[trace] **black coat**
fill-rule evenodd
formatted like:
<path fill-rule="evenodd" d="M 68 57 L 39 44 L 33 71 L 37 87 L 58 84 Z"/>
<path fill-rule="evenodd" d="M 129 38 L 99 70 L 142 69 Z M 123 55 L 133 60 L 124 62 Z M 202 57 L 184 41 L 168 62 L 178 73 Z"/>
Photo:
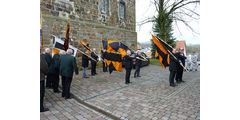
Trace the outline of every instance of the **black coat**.
<path fill-rule="evenodd" d="M 125 55 L 123 59 L 125 63 L 125 69 L 132 69 L 133 64 L 132 61 L 133 58 L 127 55 Z"/>
<path fill-rule="evenodd" d="M 89 61 L 89 60 L 88 56 L 87 56 L 83 54 L 82 59 L 82 67 L 88 67 Z"/>
<path fill-rule="evenodd" d="M 136 59 L 136 63 L 135 61 L 136 65 L 137 66 L 141 66 L 142 60 Z M 142 59 L 143 59 L 141 56 L 137 55 L 135 56 L 138 57 Z"/>
<path fill-rule="evenodd" d="M 76 75 L 77 73 L 78 75 L 78 69 L 75 58 L 73 56 L 66 54 L 68 55 L 65 55 L 61 56 L 59 63 L 60 63 L 60 75 L 66 77 L 72 77 L 73 75 L 74 70 Z"/>
<path fill-rule="evenodd" d="M 97 62 L 98 60 L 98 56 L 93 52 L 91 52 L 91 57 L 95 59 Z M 91 62 L 97 63 L 95 61 L 91 59 Z"/>
<path fill-rule="evenodd" d="M 52 63 L 50 70 L 51 69 L 50 71 L 52 74 L 59 75 L 59 69 L 60 67 L 59 66 L 60 62 L 59 64 L 60 56 L 59 54 L 56 54 L 53 56 Z"/>
<path fill-rule="evenodd" d="M 179 63 L 180 64 L 178 59 L 176 60 L 171 54 L 170 57 L 170 61 L 169 70 L 172 71 L 177 71 L 178 67 Z M 172 54 L 175 56 L 176 58 L 176 54 Z"/>
<path fill-rule="evenodd" d="M 185 67 L 185 60 L 186 58 L 184 54 L 182 56 L 180 52 L 179 52 L 175 54 L 177 55 L 176 56 L 183 64 Z M 179 69 L 183 69 L 181 65 L 179 63 L 178 66 Z"/>
<path fill-rule="evenodd" d="M 51 72 L 51 68 L 50 70 L 52 63 L 52 58 L 50 54 L 46 53 L 44 55 L 46 61 L 48 65 L 48 72 Z"/>

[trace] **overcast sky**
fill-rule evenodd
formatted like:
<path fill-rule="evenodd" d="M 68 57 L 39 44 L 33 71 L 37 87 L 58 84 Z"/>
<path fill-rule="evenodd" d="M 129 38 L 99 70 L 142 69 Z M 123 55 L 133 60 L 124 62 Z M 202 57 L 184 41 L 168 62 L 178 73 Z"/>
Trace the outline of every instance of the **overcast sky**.
<path fill-rule="evenodd" d="M 185 40 L 186 42 L 186 44 L 200 44 L 200 35 L 198 34 L 193 34 L 184 24 L 180 23 L 178 23 L 178 27 L 180 31 L 180 33 L 174 23 L 173 25 L 174 31 L 174 36 L 176 39 L 177 40 Z M 151 17 L 155 14 L 156 16 L 156 12 L 155 7 L 150 1 L 153 1 L 151 0 L 136 0 L 136 22 L 139 22 L 149 17 Z M 150 32 L 152 32 L 152 23 L 147 23 L 141 26 L 142 27 L 136 26 L 137 37 L 139 43 L 144 42 L 150 41 L 151 37 Z M 193 21 L 189 24 L 199 33 L 199 21 Z"/>

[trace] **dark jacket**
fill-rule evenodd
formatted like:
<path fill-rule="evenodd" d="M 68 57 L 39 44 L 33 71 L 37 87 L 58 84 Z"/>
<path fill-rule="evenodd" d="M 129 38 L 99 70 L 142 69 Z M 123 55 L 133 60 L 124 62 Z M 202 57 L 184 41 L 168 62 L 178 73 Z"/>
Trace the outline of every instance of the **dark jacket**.
<path fill-rule="evenodd" d="M 170 61 L 169 70 L 172 71 L 177 71 L 178 67 L 179 63 L 180 65 L 179 60 L 176 60 L 171 54 L 170 56 Z M 176 58 L 176 54 L 172 54 L 175 56 Z"/>
<path fill-rule="evenodd" d="M 89 60 L 88 56 L 87 56 L 83 54 L 82 59 L 82 67 L 88 67 L 89 61 Z"/>
<path fill-rule="evenodd" d="M 59 75 L 59 65 L 60 55 L 59 54 L 55 54 L 53 57 L 52 62 L 52 64 L 49 72 L 52 74 Z"/>
<path fill-rule="evenodd" d="M 47 63 L 43 54 L 40 54 L 40 81 L 43 80 L 45 80 L 45 75 L 47 75 L 48 71 L 48 67 Z"/>
<path fill-rule="evenodd" d="M 91 52 L 91 57 L 95 59 L 97 62 L 98 60 L 98 56 L 93 52 Z M 95 61 L 91 59 L 91 62 L 97 63 Z"/>
<path fill-rule="evenodd" d="M 75 58 L 73 56 L 66 54 L 68 55 L 61 56 L 59 63 L 60 61 L 60 75 L 66 77 L 72 77 L 73 75 L 74 69 L 75 71 L 76 76 L 78 73 L 78 69 Z"/>
<path fill-rule="evenodd" d="M 136 65 L 137 66 L 141 66 L 142 60 L 136 59 L 136 63 L 135 61 Z M 142 57 L 137 54 L 136 57 L 140 57 L 138 58 L 143 59 Z"/>
<path fill-rule="evenodd" d="M 128 69 L 132 69 L 133 64 L 132 61 L 133 58 L 127 55 L 125 55 L 123 59 L 125 63 L 125 68 Z"/>
<path fill-rule="evenodd" d="M 177 55 L 176 56 L 183 64 L 185 67 L 185 60 L 186 58 L 184 54 L 182 56 L 180 52 L 179 52 L 175 54 Z M 183 69 L 181 65 L 179 63 L 178 66 L 179 69 Z"/>
<path fill-rule="evenodd" d="M 48 72 L 51 72 L 50 69 L 52 62 L 52 58 L 50 54 L 46 53 L 44 55 L 46 61 L 48 65 L 48 69 L 49 67 Z"/>

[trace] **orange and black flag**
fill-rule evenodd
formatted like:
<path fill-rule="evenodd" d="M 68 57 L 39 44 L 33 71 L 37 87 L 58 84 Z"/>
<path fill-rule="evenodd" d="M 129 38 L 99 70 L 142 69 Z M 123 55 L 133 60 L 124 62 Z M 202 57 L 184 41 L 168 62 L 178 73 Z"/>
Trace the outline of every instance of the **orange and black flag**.
<path fill-rule="evenodd" d="M 122 68 L 122 55 L 117 53 L 110 52 L 105 50 L 105 52 L 104 50 L 102 54 L 104 59 L 104 60 L 109 68 L 109 72 L 111 75 L 112 71 L 117 71 L 121 72 L 123 71 Z"/>
<path fill-rule="evenodd" d="M 80 42 L 87 51 L 88 49 L 88 55 L 90 55 L 91 51 L 89 47 L 89 44 L 81 40 L 80 41 Z"/>
<path fill-rule="evenodd" d="M 103 45 L 103 49 L 104 49 L 110 52 L 118 52 L 122 55 L 122 59 L 127 53 L 126 54 L 127 50 L 130 50 L 127 46 L 120 42 L 115 41 L 111 40 L 105 41 L 106 40 L 102 40 Z"/>
<path fill-rule="evenodd" d="M 172 48 L 168 46 L 168 45 L 157 38 L 153 35 L 152 36 L 154 45 L 156 49 L 155 56 L 155 58 L 159 58 L 160 63 L 164 70 L 170 63 L 170 60 L 168 50 L 171 51 L 172 51 Z"/>
<path fill-rule="evenodd" d="M 108 67 L 109 67 L 109 71 L 111 75 L 112 71 L 116 70 L 117 71 L 122 72 L 122 58 L 127 54 L 127 50 L 131 50 L 128 47 L 120 42 L 115 41 L 111 40 L 105 41 L 107 40 L 102 40 L 103 49 L 106 51 L 103 53 L 103 58 L 106 62 Z"/>
<path fill-rule="evenodd" d="M 70 23 L 68 22 L 66 26 L 65 38 L 63 47 L 63 51 L 64 49 L 66 52 L 69 47 L 69 41 L 70 39 L 69 35 L 70 31 L 69 33 L 70 29 Z"/>

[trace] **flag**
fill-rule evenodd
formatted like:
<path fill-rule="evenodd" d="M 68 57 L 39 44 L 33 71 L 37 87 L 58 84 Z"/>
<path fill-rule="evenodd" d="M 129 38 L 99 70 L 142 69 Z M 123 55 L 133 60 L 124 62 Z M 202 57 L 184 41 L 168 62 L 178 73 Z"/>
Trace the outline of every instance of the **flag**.
<path fill-rule="evenodd" d="M 104 59 L 106 63 L 109 68 L 109 72 L 111 75 L 112 71 L 116 71 L 115 70 L 120 72 L 124 71 L 122 69 L 122 55 L 120 54 L 115 53 L 106 51 L 103 51 L 103 55 L 102 53 Z"/>
<path fill-rule="evenodd" d="M 53 45 L 52 56 L 53 56 L 58 53 L 61 51 L 59 50 L 65 50 L 63 49 L 64 47 L 64 41 L 59 38 L 58 38 L 54 36 L 54 40 L 55 38 Z M 76 56 L 77 52 L 78 49 L 74 47 L 71 45 L 69 45 L 69 49 L 72 49 L 73 51 L 73 55 Z"/>
<path fill-rule="evenodd" d="M 127 54 L 127 50 L 130 50 L 127 46 L 120 42 L 115 41 L 111 40 L 105 41 L 107 40 L 102 40 L 103 49 L 105 50 L 104 55 L 103 53 L 103 58 L 106 62 L 108 67 L 109 67 L 109 71 L 111 75 L 112 71 L 116 70 L 117 71 L 122 72 L 122 58 Z"/>
<path fill-rule="evenodd" d="M 164 70 L 166 67 L 167 66 L 170 64 L 170 60 L 168 50 L 171 51 L 172 51 L 172 48 L 170 47 L 165 43 L 157 38 L 153 35 L 152 36 L 154 45 L 156 49 L 155 56 L 155 58 L 158 58 L 162 67 L 163 67 Z"/>
<path fill-rule="evenodd" d="M 70 38 L 69 35 L 70 27 L 70 23 L 68 22 L 66 26 L 65 38 L 64 43 L 63 50 L 67 51 L 67 50 L 69 47 L 69 42 Z"/>
<path fill-rule="evenodd" d="M 110 52 L 118 52 L 122 55 L 122 59 L 127 53 L 127 50 L 130 50 L 127 46 L 120 42 L 115 41 L 111 40 L 105 41 L 106 40 L 102 40 L 103 45 L 103 49 L 104 49 Z"/>
<path fill-rule="evenodd" d="M 88 55 L 90 55 L 91 49 L 90 51 L 89 44 L 81 40 L 80 41 L 80 42 L 84 47 L 87 51 L 88 49 Z"/>

